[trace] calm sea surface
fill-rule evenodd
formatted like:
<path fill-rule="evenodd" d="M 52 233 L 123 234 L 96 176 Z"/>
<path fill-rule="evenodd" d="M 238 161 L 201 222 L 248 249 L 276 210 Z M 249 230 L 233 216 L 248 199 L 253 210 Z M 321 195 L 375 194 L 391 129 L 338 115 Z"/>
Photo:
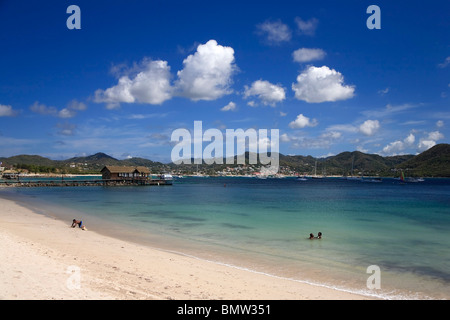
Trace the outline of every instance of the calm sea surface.
<path fill-rule="evenodd" d="M 279 277 L 390 299 L 450 299 L 450 179 L 427 179 L 423 182 L 402 184 L 393 179 L 384 179 L 380 184 L 331 178 L 318 180 L 298 181 L 294 178 L 274 179 L 239 178 L 204 178 L 190 177 L 176 180 L 172 186 L 11 188 L 0 190 L 0 196 L 28 204 L 42 213 L 66 220 L 69 225 L 73 218 L 82 219 L 88 229 L 134 241 L 154 247 Z M 323 239 L 308 240 L 308 234 L 322 232 Z M 379 283 L 380 289 L 372 288 Z"/>

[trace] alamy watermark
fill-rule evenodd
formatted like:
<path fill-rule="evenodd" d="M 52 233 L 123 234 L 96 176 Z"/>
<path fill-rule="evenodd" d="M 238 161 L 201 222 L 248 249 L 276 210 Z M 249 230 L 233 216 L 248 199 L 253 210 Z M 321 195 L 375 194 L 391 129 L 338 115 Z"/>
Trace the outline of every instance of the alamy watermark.
<path fill-rule="evenodd" d="M 81 29 L 81 10 L 79 6 L 75 5 L 71 5 L 67 7 L 66 13 L 71 15 L 66 19 L 66 25 L 69 30 L 80 29 Z"/>
<path fill-rule="evenodd" d="M 210 128 L 203 132 L 203 125 L 202 121 L 194 121 L 194 126 L 193 135 L 188 129 L 180 128 L 173 131 L 171 137 L 171 141 L 176 143 L 171 152 L 171 159 L 174 164 L 223 164 L 225 154 L 225 164 L 246 164 L 246 152 L 248 149 L 248 164 L 268 166 L 268 174 L 276 174 L 279 169 L 279 129 L 270 129 L 270 137 L 268 129 L 261 129 L 257 130 L 251 128 L 244 131 L 243 129 L 226 129 L 225 137 L 221 130 L 214 128 Z M 208 143 L 204 148 L 204 142 Z"/>
<path fill-rule="evenodd" d="M 381 271 L 379 266 L 375 265 L 371 265 L 367 268 L 366 272 L 371 274 L 368 278 L 366 284 L 367 288 L 372 290 L 373 289 L 380 289 L 381 287 Z"/>
<path fill-rule="evenodd" d="M 66 287 L 70 290 L 77 290 L 81 289 L 81 271 L 80 267 L 73 265 L 67 267 L 66 272 L 69 276 L 66 281 Z"/>
<path fill-rule="evenodd" d="M 375 5 L 371 5 L 367 8 L 366 13 L 368 14 L 372 14 L 367 18 L 366 23 L 366 25 L 369 30 L 377 29 L 381 29 L 381 10 L 379 6 Z"/>

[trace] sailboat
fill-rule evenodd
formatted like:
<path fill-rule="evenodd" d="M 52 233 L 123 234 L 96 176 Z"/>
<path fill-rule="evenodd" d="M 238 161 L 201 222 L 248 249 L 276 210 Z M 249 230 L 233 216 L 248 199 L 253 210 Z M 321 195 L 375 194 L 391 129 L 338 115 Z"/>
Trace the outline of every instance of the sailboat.
<path fill-rule="evenodd" d="M 422 178 L 417 178 L 411 177 L 405 178 L 403 171 L 401 172 L 401 176 L 400 180 L 404 183 L 409 182 L 413 183 L 422 182 L 425 180 Z"/>
<path fill-rule="evenodd" d="M 353 175 L 354 165 L 354 157 L 353 155 L 352 162 L 351 176 L 347 177 L 347 180 L 362 180 L 362 178 L 357 176 L 355 176 Z"/>
<path fill-rule="evenodd" d="M 404 173 L 405 172 L 401 171 L 401 174 L 399 179 L 401 184 L 405 184 L 406 183 Z"/>
<path fill-rule="evenodd" d="M 322 179 L 325 177 L 321 176 L 318 176 L 317 173 L 317 160 L 315 163 L 314 176 L 313 174 L 312 179 Z"/>

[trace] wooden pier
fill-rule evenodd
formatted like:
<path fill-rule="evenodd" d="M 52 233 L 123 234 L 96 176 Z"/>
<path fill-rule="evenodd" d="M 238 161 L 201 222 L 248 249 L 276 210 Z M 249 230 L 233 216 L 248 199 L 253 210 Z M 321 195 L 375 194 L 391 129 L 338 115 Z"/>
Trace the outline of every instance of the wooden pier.
<path fill-rule="evenodd" d="M 53 180 L 8 180 L 0 182 L 0 186 L 21 187 L 66 187 L 89 186 L 151 186 L 149 185 L 157 186 L 161 186 L 172 185 L 172 180 L 158 179 L 141 179 L 110 179 L 88 180 L 63 180 L 65 179 Z"/>

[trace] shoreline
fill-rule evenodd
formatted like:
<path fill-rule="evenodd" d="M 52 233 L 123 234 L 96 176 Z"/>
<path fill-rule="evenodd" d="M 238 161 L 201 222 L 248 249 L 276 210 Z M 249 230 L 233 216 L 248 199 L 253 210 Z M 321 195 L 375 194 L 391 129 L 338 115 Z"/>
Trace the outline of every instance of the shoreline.
<path fill-rule="evenodd" d="M 105 299 L 110 300 L 138 300 L 142 299 L 157 300 L 263 300 L 367 300 L 378 299 L 372 297 L 256 272 L 238 267 L 205 260 L 173 251 L 167 251 L 103 235 L 92 230 L 84 231 L 78 228 L 70 228 L 70 222 L 65 222 L 39 213 L 18 204 L 12 200 L 0 198 L 0 239 L 5 245 L 0 246 L 0 256 L 3 262 L 0 267 L 0 299 L 52 299 L 91 300 Z"/>

